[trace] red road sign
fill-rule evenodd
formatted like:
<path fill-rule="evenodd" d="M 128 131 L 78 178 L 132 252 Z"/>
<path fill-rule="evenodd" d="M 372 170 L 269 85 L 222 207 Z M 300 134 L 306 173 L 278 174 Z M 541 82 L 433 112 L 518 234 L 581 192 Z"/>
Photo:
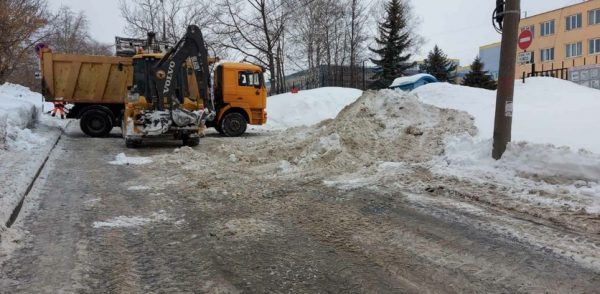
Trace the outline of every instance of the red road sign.
<path fill-rule="evenodd" d="M 531 46 L 533 39 L 533 35 L 531 31 L 529 30 L 524 30 L 520 33 L 519 38 L 518 45 L 520 49 L 525 50 Z"/>

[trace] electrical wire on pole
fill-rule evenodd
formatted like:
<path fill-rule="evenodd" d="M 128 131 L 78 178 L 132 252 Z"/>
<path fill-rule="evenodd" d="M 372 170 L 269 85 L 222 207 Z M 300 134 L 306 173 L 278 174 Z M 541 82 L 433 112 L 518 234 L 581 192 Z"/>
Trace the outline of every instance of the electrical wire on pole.
<path fill-rule="evenodd" d="M 494 159 L 499 160 L 506 150 L 508 144 L 511 140 L 515 78 L 517 47 L 519 26 L 521 14 L 520 7 L 520 0 L 496 0 L 497 6 L 493 16 L 495 28 L 502 33 L 502 37 L 500 63 L 496 104 L 492 155 Z"/>

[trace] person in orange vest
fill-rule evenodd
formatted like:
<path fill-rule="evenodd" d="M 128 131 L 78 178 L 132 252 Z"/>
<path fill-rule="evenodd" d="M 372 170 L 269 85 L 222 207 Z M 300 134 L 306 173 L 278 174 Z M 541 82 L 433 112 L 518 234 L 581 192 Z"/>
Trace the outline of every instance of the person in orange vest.
<path fill-rule="evenodd" d="M 51 112 L 51 116 L 54 117 L 55 117 L 57 113 L 59 113 L 62 120 L 63 119 L 65 118 L 64 102 L 54 102 L 54 108 Z"/>

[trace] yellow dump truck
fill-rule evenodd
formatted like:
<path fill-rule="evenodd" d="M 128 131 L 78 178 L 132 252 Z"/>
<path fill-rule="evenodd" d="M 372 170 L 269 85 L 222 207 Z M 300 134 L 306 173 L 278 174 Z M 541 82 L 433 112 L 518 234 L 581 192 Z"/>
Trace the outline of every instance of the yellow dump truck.
<path fill-rule="evenodd" d="M 121 57 L 62 54 L 56 54 L 46 47 L 41 52 L 42 86 L 42 94 L 47 102 L 62 102 L 74 105 L 68 112 L 67 117 L 80 119 L 80 125 L 83 132 L 92 137 L 106 136 L 113 127 L 120 126 L 120 117 L 124 107 L 124 100 L 127 94 L 128 87 L 132 84 L 133 76 L 132 58 Z"/>
<path fill-rule="evenodd" d="M 139 52 L 132 57 L 78 55 L 53 53 L 49 48 L 43 48 L 41 54 L 42 91 L 46 101 L 53 102 L 61 102 L 73 105 L 66 117 L 80 119 L 80 127 L 85 134 L 94 137 L 106 136 L 115 127 L 121 127 L 124 120 L 123 113 L 134 114 L 125 111 L 125 105 L 131 105 L 131 97 L 137 95 L 145 97 L 147 103 L 152 104 L 157 84 L 151 80 L 152 68 L 167 55 L 148 52 Z M 247 124 L 260 125 L 265 124 L 267 119 L 266 108 L 266 89 L 263 76 L 264 69 L 254 65 L 243 63 L 222 63 L 215 67 L 213 87 L 207 87 L 214 113 L 206 123 L 207 127 L 213 127 L 226 136 L 239 136 L 246 131 Z M 172 95 L 175 100 L 199 102 L 202 108 L 207 108 L 205 95 L 201 95 L 196 79 L 196 73 L 192 68 L 192 62 L 188 60 L 176 82 L 177 88 Z M 189 136 L 184 136 L 184 143 L 195 146 L 195 140 L 189 140 Z M 150 135 L 144 133 L 138 124 L 139 139 Z M 135 111 L 136 121 L 140 121 L 140 114 Z"/>

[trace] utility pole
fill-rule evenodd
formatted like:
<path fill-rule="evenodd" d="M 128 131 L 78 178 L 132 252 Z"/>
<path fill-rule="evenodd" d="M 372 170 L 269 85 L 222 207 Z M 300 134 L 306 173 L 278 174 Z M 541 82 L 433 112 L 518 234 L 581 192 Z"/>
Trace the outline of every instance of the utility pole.
<path fill-rule="evenodd" d="M 495 121 L 493 139 L 493 150 L 492 154 L 493 158 L 497 160 L 501 158 L 506 149 L 508 143 L 511 139 L 513 108 L 516 62 L 518 35 L 519 26 L 521 14 L 520 11 L 520 0 L 506 0 L 504 9 L 499 11 L 500 22 L 504 19 L 504 24 L 500 26 L 502 30 L 502 37 L 500 63 L 498 85 L 495 115 Z"/>

